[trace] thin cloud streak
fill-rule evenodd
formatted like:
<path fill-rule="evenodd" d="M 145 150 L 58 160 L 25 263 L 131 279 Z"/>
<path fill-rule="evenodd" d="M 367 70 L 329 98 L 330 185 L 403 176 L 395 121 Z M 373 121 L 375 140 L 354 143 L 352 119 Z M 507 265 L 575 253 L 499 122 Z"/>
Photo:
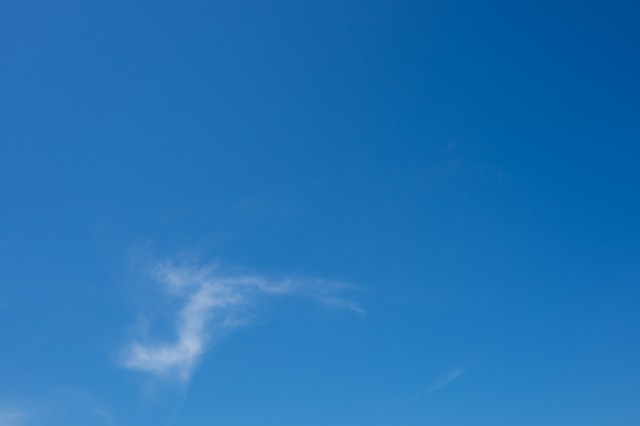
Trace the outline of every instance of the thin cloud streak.
<path fill-rule="evenodd" d="M 421 395 L 424 395 L 432 393 L 450 384 L 459 378 L 463 373 L 463 369 L 458 367 L 453 370 L 448 374 L 433 384 L 428 388 L 423 391 Z"/>
<path fill-rule="evenodd" d="M 393 409 L 400 409 L 412 404 L 416 403 L 424 398 L 428 395 L 433 393 L 451 384 L 462 376 L 465 370 L 461 367 L 456 367 L 448 373 L 440 378 L 425 389 L 414 394 L 410 397 L 400 401 L 392 406 Z"/>
<path fill-rule="evenodd" d="M 188 382 L 201 357 L 212 345 L 230 331 L 251 321 L 253 315 L 252 308 L 266 298 L 291 295 L 312 299 L 325 306 L 335 309 L 349 310 L 362 315 L 366 312 L 357 304 L 335 295 L 346 286 L 334 282 L 315 279 L 291 279 L 276 281 L 254 275 L 221 275 L 215 266 L 180 266 L 169 262 L 156 265 L 152 270 L 152 275 L 162 288 L 168 297 L 181 303 L 173 322 L 175 337 L 171 342 L 153 343 L 137 338 L 126 347 L 121 356 L 121 365 L 126 368 L 147 373 L 155 377 L 167 378 L 184 383 Z"/>

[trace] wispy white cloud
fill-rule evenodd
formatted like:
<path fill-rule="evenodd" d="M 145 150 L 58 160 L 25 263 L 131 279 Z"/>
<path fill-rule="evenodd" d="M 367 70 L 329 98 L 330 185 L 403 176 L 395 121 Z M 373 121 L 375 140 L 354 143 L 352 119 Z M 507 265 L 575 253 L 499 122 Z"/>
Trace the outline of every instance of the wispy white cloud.
<path fill-rule="evenodd" d="M 124 349 L 120 363 L 126 368 L 151 374 L 156 377 L 175 379 L 183 383 L 188 381 L 201 357 L 213 344 L 228 332 L 251 321 L 257 304 L 271 297 L 294 295 L 315 300 L 324 306 L 364 314 L 364 309 L 354 302 L 341 298 L 336 294 L 346 286 L 337 282 L 315 279 L 296 279 L 274 280 L 255 275 L 221 274 L 215 265 L 196 266 L 168 262 L 157 264 L 152 270 L 152 275 L 168 297 L 180 303 L 173 320 L 174 337 L 157 343 L 139 336 Z"/>
<path fill-rule="evenodd" d="M 463 367 L 456 367 L 432 383 L 421 391 L 415 393 L 410 397 L 403 400 L 395 404 L 394 408 L 398 409 L 417 402 L 428 395 L 433 393 L 452 383 L 461 377 L 464 372 Z"/>
<path fill-rule="evenodd" d="M 464 370 L 460 367 L 456 367 L 446 375 L 442 377 L 422 392 L 421 395 L 424 395 L 432 393 L 450 384 L 459 378 L 463 374 Z"/>

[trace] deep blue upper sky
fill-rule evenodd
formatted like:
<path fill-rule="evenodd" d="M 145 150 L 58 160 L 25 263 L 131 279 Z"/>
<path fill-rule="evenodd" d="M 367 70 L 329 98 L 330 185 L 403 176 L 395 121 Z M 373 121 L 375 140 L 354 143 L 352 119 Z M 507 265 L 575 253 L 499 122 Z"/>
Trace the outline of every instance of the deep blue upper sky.
<path fill-rule="evenodd" d="M 4 0 L 0 8 L 0 426 L 292 425 L 639 425 L 640 408 L 640 308 L 640 123 L 640 6 L 630 1 L 318 1 L 86 1 Z M 218 291 L 230 291 L 247 305 L 205 310 L 202 330 L 186 321 L 206 345 L 187 378 L 165 377 L 126 362 L 131 341 L 180 342 L 190 301 L 220 301 Z M 222 272 L 173 296 L 153 269 L 170 263 L 187 277 L 215 261 Z M 243 327 L 220 321 L 220 315 L 242 316 Z M 273 294 L 282 282 L 292 283 L 283 296 Z M 247 275 L 262 283 L 237 287 Z M 222 275 L 231 283 L 216 288 Z"/>

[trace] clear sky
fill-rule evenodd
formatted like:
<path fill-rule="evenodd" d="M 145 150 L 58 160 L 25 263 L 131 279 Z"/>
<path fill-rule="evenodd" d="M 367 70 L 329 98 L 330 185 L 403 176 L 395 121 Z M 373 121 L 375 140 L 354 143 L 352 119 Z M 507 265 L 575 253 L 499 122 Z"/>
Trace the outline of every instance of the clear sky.
<path fill-rule="evenodd" d="M 0 7 L 0 426 L 181 426 L 594 425 L 637 426 L 640 422 L 640 144 L 640 6 L 631 1 L 404 1 L 349 0 L 301 1 L 205 0 L 169 1 L 3 0 Z"/>

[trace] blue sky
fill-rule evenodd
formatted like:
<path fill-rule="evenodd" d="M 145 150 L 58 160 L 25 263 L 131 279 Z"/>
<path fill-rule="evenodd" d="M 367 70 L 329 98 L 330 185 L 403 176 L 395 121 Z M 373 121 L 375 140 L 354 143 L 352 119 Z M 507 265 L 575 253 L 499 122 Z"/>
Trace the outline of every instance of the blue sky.
<path fill-rule="evenodd" d="M 6 0 L 0 10 L 0 426 L 289 425 L 639 425 L 640 229 L 638 115 L 640 111 L 639 8 L 634 2 L 380 1 L 70 1 Z"/>

